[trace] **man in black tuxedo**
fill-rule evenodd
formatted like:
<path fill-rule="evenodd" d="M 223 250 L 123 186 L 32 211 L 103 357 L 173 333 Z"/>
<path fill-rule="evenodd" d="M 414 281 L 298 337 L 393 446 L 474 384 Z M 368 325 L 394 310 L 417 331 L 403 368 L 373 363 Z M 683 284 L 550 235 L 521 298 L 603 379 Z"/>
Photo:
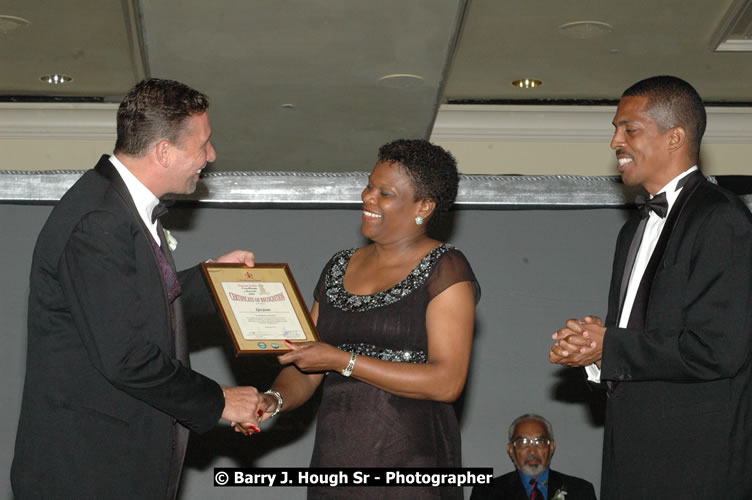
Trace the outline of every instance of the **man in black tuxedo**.
<path fill-rule="evenodd" d="M 542 416 L 534 414 L 526 414 L 515 419 L 510 426 L 507 448 L 508 453 L 517 470 L 494 478 L 491 486 L 475 486 L 472 492 L 471 500 L 495 500 L 499 499 L 518 500 L 570 500 L 596 500 L 594 487 L 590 482 L 576 477 L 566 475 L 550 469 L 549 466 L 556 447 L 551 424 Z"/>
<path fill-rule="evenodd" d="M 752 216 L 737 197 L 705 179 L 696 167 L 706 120 L 704 105 L 694 88 L 681 79 L 665 76 L 646 79 L 630 87 L 622 96 L 613 123 L 616 130 L 610 146 L 615 150 L 624 184 L 643 186 L 650 197 L 623 227 L 617 239 L 605 326 L 596 316 L 570 321 L 553 336 L 558 340 L 549 353 L 550 361 L 565 365 L 586 367 L 590 380 L 607 385 L 608 394 L 603 453 L 601 500 L 643 498 L 752 498 L 752 352 Z"/>
<path fill-rule="evenodd" d="M 161 196 L 170 193 L 189 193 L 194 190 L 202 168 L 217 157 L 211 143 L 207 96 L 176 81 L 149 79 L 138 84 L 124 98 L 117 113 L 117 141 L 113 156 L 104 155 L 94 169 L 85 173 L 57 204 L 37 239 L 30 276 L 27 370 L 11 477 L 15 498 L 73 498 L 172 499 L 176 494 L 189 430 L 202 433 L 214 427 L 221 418 L 237 424 L 236 431 L 255 427 L 258 395 L 254 387 L 226 387 L 190 369 L 184 323 L 187 315 L 216 314 L 198 266 L 176 274 L 168 241 L 169 237 L 153 214 Z M 253 253 L 237 250 L 216 260 L 253 265 Z"/>

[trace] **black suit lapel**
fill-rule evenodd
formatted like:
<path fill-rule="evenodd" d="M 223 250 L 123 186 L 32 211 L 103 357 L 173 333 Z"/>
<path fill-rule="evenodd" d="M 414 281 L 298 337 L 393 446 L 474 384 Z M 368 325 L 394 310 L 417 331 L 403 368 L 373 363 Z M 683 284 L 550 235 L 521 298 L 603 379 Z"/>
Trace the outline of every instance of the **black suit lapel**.
<path fill-rule="evenodd" d="M 131 194 L 123 180 L 107 155 L 103 155 L 95 167 L 95 171 L 107 179 L 122 199 L 127 208 L 130 215 L 137 221 L 143 232 L 147 242 L 153 241 L 153 237 L 137 210 Z M 173 334 L 173 352 L 184 365 L 189 366 L 188 350 L 182 318 L 182 307 L 179 296 L 170 304 L 169 295 L 164 277 L 161 282 L 165 301 L 165 306 L 170 312 L 170 328 Z M 172 255 L 166 240 L 162 226 L 158 223 L 158 233 L 161 240 L 154 242 L 162 248 L 161 252 L 176 274 L 176 269 Z M 161 270 L 159 266 L 159 257 L 155 252 L 160 252 L 160 248 L 152 249 L 154 257 L 154 264 L 161 276 Z"/>
<path fill-rule="evenodd" d="M 562 488 L 563 484 L 562 478 L 560 474 L 553 470 L 549 470 L 548 493 L 548 498 L 549 500 L 553 498 L 554 494 Z M 576 500 L 575 498 L 571 500 Z"/>
<path fill-rule="evenodd" d="M 687 180 L 675 202 L 664 226 L 655 248 L 646 268 L 638 289 L 629 319 L 629 327 L 644 328 L 645 324 L 647 307 L 654 278 L 657 270 L 663 260 L 664 254 L 676 225 L 687 202 L 700 184 L 707 181 L 699 170 L 688 176 Z"/>
<path fill-rule="evenodd" d="M 107 155 L 103 155 L 95 168 L 98 173 L 109 180 L 115 189 L 119 194 L 128 208 L 130 214 L 139 224 L 144 232 L 148 237 L 149 242 L 154 239 L 151 232 L 144 223 L 136 207 L 131 194 L 123 180 Z M 156 243 L 161 246 L 163 252 L 174 271 L 176 269 L 172 254 L 165 240 L 164 231 L 161 224 L 158 221 L 158 233 L 160 238 Z"/>
<path fill-rule="evenodd" d="M 615 258 L 614 269 L 620 270 L 618 288 L 619 292 L 618 299 L 618 306 L 615 317 L 615 324 L 619 324 L 629 280 L 634 263 L 636 253 L 640 243 L 637 239 L 637 233 L 645 228 L 641 229 L 642 219 L 636 211 L 628 221 L 623 232 L 625 236 L 624 240 L 616 247 L 620 249 Z"/>
<path fill-rule="evenodd" d="M 98 174 L 109 180 L 116 190 L 127 203 L 129 207 L 133 209 L 134 214 L 137 215 L 137 212 L 131 196 L 125 184 L 114 165 L 110 161 L 108 155 L 103 155 L 97 164 L 94 169 Z"/>
<path fill-rule="evenodd" d="M 108 155 L 103 155 L 95 167 L 95 171 L 99 174 L 108 179 L 123 200 L 129 211 L 129 214 L 137 220 L 145 233 L 150 234 L 135 206 L 132 196 L 128 190 L 125 183 L 114 166 L 110 161 Z"/>
<path fill-rule="evenodd" d="M 511 498 L 514 498 L 524 500 L 528 500 L 528 498 L 525 487 L 522 482 L 519 472 L 515 470 L 513 474 L 510 477 L 510 489 L 513 493 Z"/>

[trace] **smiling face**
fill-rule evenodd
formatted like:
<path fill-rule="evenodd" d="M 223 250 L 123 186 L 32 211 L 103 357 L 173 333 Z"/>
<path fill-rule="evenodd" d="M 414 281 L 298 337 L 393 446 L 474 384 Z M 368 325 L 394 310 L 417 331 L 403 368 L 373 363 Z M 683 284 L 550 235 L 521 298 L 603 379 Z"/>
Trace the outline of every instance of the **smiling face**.
<path fill-rule="evenodd" d="M 647 97 L 639 96 L 625 96 L 620 101 L 613 122 L 615 129 L 610 147 L 615 151 L 618 162 L 618 169 L 625 184 L 630 186 L 641 185 L 651 194 L 655 194 L 679 173 L 672 170 L 670 153 L 673 129 L 661 130 L 657 123 L 649 116 L 649 102 Z"/>
<path fill-rule="evenodd" d="M 524 448 L 519 441 L 517 446 L 513 443 L 523 438 L 531 439 L 540 438 L 548 438 L 546 429 L 543 423 L 536 420 L 524 420 L 517 425 L 512 442 L 507 445 L 508 453 L 518 469 L 528 476 L 536 477 L 545 471 L 548 467 L 555 450 L 555 440 L 550 440 L 549 444 L 542 443 L 538 446 L 531 444 Z"/>
<path fill-rule="evenodd" d="M 378 162 L 374 167 L 369 177 L 369 181 L 361 196 L 363 203 L 363 210 L 361 230 L 362 234 L 374 242 L 387 243 L 408 237 L 423 232 L 425 226 L 417 226 L 414 218 L 419 215 L 426 216 L 423 209 L 425 202 L 415 200 L 415 190 L 412 180 L 399 163 Z"/>
<path fill-rule="evenodd" d="M 191 115 L 187 120 L 186 127 L 178 143 L 171 143 L 170 167 L 171 185 L 169 192 L 177 194 L 189 194 L 195 191 L 200 173 L 208 162 L 216 160 L 216 153 L 211 142 L 211 129 L 207 112 Z"/>

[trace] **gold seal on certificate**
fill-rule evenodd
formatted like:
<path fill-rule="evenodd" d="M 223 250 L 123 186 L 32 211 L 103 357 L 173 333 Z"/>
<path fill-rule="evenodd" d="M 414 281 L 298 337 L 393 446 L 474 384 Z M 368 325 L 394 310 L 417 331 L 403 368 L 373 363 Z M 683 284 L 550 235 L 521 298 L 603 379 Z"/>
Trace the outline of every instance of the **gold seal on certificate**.
<path fill-rule="evenodd" d="M 285 344 L 285 340 L 292 342 L 318 341 L 319 337 L 293 276 L 287 264 L 281 263 L 258 263 L 253 267 L 248 267 L 242 264 L 231 264 L 210 262 L 201 264 L 203 273 L 235 345 L 237 354 L 251 354 L 290 351 Z"/>

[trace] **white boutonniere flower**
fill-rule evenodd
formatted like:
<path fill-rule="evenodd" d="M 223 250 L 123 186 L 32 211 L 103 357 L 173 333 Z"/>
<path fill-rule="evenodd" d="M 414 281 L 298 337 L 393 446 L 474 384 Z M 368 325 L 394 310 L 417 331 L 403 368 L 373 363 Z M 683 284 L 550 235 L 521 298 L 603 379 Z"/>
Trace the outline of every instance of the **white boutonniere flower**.
<path fill-rule="evenodd" d="M 166 241 L 170 250 L 171 251 L 175 251 L 176 247 L 177 249 L 178 242 L 171 234 L 169 230 L 165 229 L 163 229 Z"/>
<path fill-rule="evenodd" d="M 565 500 L 567 493 L 564 487 L 563 487 L 559 489 L 558 489 L 551 498 L 551 500 Z"/>

